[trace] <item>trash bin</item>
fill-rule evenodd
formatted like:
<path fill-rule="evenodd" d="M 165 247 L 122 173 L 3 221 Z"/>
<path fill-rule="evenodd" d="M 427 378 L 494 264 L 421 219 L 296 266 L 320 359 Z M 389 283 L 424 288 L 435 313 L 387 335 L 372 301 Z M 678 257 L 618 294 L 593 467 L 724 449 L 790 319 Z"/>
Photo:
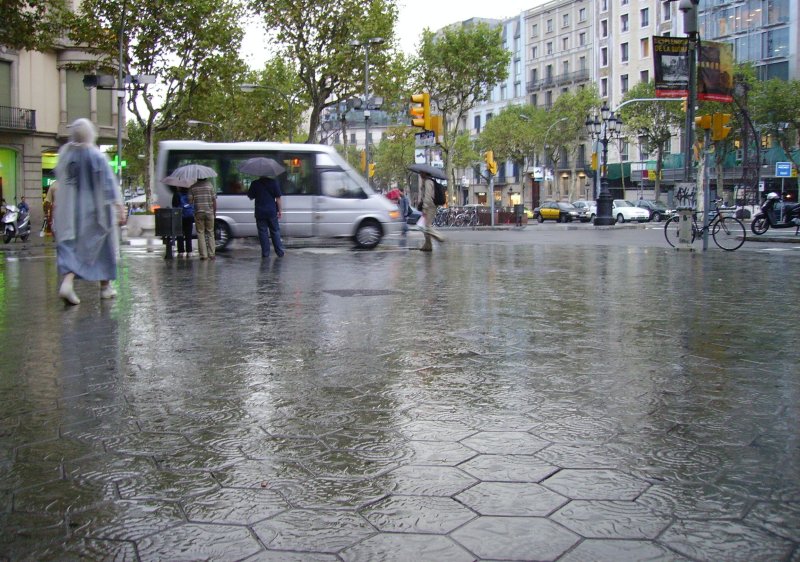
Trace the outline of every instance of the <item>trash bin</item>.
<path fill-rule="evenodd" d="M 524 204 L 514 204 L 514 213 L 515 221 L 516 225 L 521 226 L 523 221 L 524 211 Z"/>
<path fill-rule="evenodd" d="M 173 238 L 182 235 L 182 210 L 179 208 L 159 208 L 155 210 L 155 233 L 157 237 L 166 237 Z"/>

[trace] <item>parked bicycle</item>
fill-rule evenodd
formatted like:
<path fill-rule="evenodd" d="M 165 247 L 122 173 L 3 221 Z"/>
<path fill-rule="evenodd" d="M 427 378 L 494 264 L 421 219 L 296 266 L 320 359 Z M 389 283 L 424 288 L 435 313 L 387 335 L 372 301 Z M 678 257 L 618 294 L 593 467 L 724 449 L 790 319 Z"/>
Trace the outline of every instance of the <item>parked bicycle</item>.
<path fill-rule="evenodd" d="M 714 210 L 707 226 L 698 223 L 699 211 L 693 211 L 692 216 L 691 242 L 694 242 L 696 238 L 701 237 L 706 231 L 710 232 L 716 245 L 720 248 L 727 251 L 734 251 L 743 245 L 746 239 L 746 229 L 743 223 L 737 218 L 723 214 L 719 206 L 722 200 L 717 198 L 714 202 Z M 680 215 L 675 215 L 665 223 L 664 231 L 667 242 L 673 247 L 677 247 L 679 239 Z"/>

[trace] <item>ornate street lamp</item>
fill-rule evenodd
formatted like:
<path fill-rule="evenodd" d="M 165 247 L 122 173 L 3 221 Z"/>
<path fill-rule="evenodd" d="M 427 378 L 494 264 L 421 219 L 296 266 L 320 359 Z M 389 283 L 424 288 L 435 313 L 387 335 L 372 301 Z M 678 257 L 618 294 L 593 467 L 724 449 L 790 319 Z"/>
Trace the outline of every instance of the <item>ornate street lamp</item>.
<path fill-rule="evenodd" d="M 594 222 L 595 226 L 609 226 L 615 223 L 612 213 L 613 199 L 608 188 L 607 171 L 607 158 L 609 141 L 620 136 L 623 122 L 609 109 L 608 105 L 604 103 L 600 111 L 600 115 L 587 115 L 585 125 L 588 133 L 595 142 L 601 143 L 603 147 L 601 167 L 602 175 L 599 169 L 597 174 L 600 178 L 600 192 L 597 196 L 597 215 Z"/>

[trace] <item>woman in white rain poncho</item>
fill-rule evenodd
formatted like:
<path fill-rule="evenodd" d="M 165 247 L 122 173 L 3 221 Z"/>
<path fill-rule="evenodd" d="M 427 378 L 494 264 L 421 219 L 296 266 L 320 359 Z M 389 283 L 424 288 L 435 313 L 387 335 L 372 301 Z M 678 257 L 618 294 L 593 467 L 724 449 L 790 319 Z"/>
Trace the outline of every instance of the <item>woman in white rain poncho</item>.
<path fill-rule="evenodd" d="M 57 246 L 57 261 L 59 273 L 65 275 L 59 290 L 59 296 L 69 304 L 79 304 L 80 300 L 74 291 L 73 282 L 76 277 L 90 281 L 100 281 L 100 296 L 105 299 L 113 298 L 116 294 L 109 282 L 117 276 L 118 243 L 119 237 L 118 224 L 123 212 L 121 192 L 106 157 L 95 144 L 97 134 L 94 125 L 87 119 L 78 119 L 70 127 L 70 141 L 59 150 L 56 176 L 59 186 L 58 197 L 54 212 L 54 233 Z"/>

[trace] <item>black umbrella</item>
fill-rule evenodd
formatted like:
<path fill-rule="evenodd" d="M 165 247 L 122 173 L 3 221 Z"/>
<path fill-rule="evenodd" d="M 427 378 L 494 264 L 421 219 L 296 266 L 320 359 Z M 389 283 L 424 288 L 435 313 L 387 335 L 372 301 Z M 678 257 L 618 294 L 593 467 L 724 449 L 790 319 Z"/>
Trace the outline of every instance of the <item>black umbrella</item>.
<path fill-rule="evenodd" d="M 445 180 L 447 179 L 446 175 L 442 169 L 426 164 L 416 163 L 408 166 L 408 170 L 421 174 L 424 174 L 436 179 Z"/>

